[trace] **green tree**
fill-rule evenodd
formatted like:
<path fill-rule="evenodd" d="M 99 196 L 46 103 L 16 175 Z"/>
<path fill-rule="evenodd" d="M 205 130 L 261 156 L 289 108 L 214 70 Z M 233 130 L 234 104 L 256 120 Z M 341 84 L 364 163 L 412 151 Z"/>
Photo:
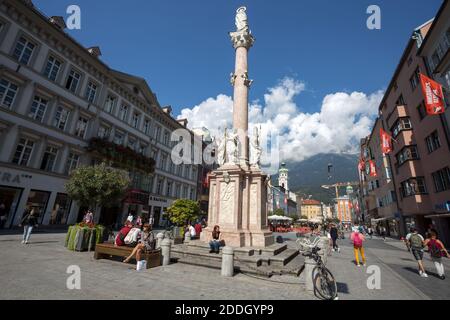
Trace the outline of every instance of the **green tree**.
<path fill-rule="evenodd" d="M 279 208 L 278 208 L 276 209 L 275 209 L 273 213 L 275 213 L 273 214 L 279 216 L 283 216 L 285 215 L 285 211 L 283 209 Z"/>
<path fill-rule="evenodd" d="M 82 206 L 87 206 L 94 210 L 99 206 L 110 207 L 115 205 L 122 200 L 125 195 L 125 193 L 130 184 L 130 179 L 128 173 L 125 171 L 107 167 L 105 163 L 93 166 L 86 166 L 80 167 L 74 170 L 65 186 L 67 192 L 70 198 L 76 201 Z"/>
<path fill-rule="evenodd" d="M 171 206 L 166 209 L 165 213 L 170 221 L 178 226 L 182 226 L 191 221 L 197 219 L 202 213 L 198 202 L 186 199 L 178 199 Z"/>

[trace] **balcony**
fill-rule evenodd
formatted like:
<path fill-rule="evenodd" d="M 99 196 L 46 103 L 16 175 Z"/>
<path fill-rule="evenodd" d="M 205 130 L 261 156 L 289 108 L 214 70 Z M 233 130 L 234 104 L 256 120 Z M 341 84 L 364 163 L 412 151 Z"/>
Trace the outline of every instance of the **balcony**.
<path fill-rule="evenodd" d="M 130 148 L 115 144 L 104 139 L 97 138 L 93 138 L 89 141 L 89 145 L 86 148 L 88 152 L 109 162 L 111 166 L 113 166 L 130 171 L 134 170 L 138 170 L 148 174 L 153 173 L 155 168 L 155 160 L 138 153 Z"/>
<path fill-rule="evenodd" d="M 403 117 L 407 117 L 406 106 L 404 105 L 397 105 L 394 109 L 389 115 L 387 123 L 389 127 L 390 129 L 398 119 Z"/>

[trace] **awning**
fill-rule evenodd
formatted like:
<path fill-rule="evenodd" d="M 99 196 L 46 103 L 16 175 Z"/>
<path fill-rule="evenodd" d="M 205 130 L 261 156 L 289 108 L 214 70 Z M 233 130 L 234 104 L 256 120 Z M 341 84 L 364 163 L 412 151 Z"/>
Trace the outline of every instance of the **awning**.
<path fill-rule="evenodd" d="M 442 214 L 428 215 L 424 217 L 426 218 L 448 218 L 450 217 L 450 213 L 446 214 Z"/>
<path fill-rule="evenodd" d="M 388 218 L 381 218 L 377 219 L 371 219 L 371 222 L 376 222 L 388 220 Z"/>

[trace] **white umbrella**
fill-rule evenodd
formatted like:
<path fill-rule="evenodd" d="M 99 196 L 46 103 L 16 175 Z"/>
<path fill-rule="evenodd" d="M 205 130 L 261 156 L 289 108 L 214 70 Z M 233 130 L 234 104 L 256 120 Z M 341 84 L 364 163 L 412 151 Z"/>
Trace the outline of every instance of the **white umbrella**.
<path fill-rule="evenodd" d="M 283 217 L 275 215 L 271 215 L 273 216 L 269 216 L 268 219 L 271 220 L 284 220 L 282 219 Z"/>

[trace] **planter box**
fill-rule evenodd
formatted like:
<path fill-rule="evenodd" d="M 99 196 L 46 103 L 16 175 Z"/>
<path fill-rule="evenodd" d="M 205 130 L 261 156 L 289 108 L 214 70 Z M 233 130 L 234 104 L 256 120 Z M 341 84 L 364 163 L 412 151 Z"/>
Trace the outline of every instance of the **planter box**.
<path fill-rule="evenodd" d="M 65 245 L 69 250 L 76 251 L 89 251 L 94 250 L 97 243 L 103 243 L 104 239 L 105 228 L 101 226 L 96 228 L 81 227 L 77 225 L 73 226 L 70 226 L 66 235 Z"/>

